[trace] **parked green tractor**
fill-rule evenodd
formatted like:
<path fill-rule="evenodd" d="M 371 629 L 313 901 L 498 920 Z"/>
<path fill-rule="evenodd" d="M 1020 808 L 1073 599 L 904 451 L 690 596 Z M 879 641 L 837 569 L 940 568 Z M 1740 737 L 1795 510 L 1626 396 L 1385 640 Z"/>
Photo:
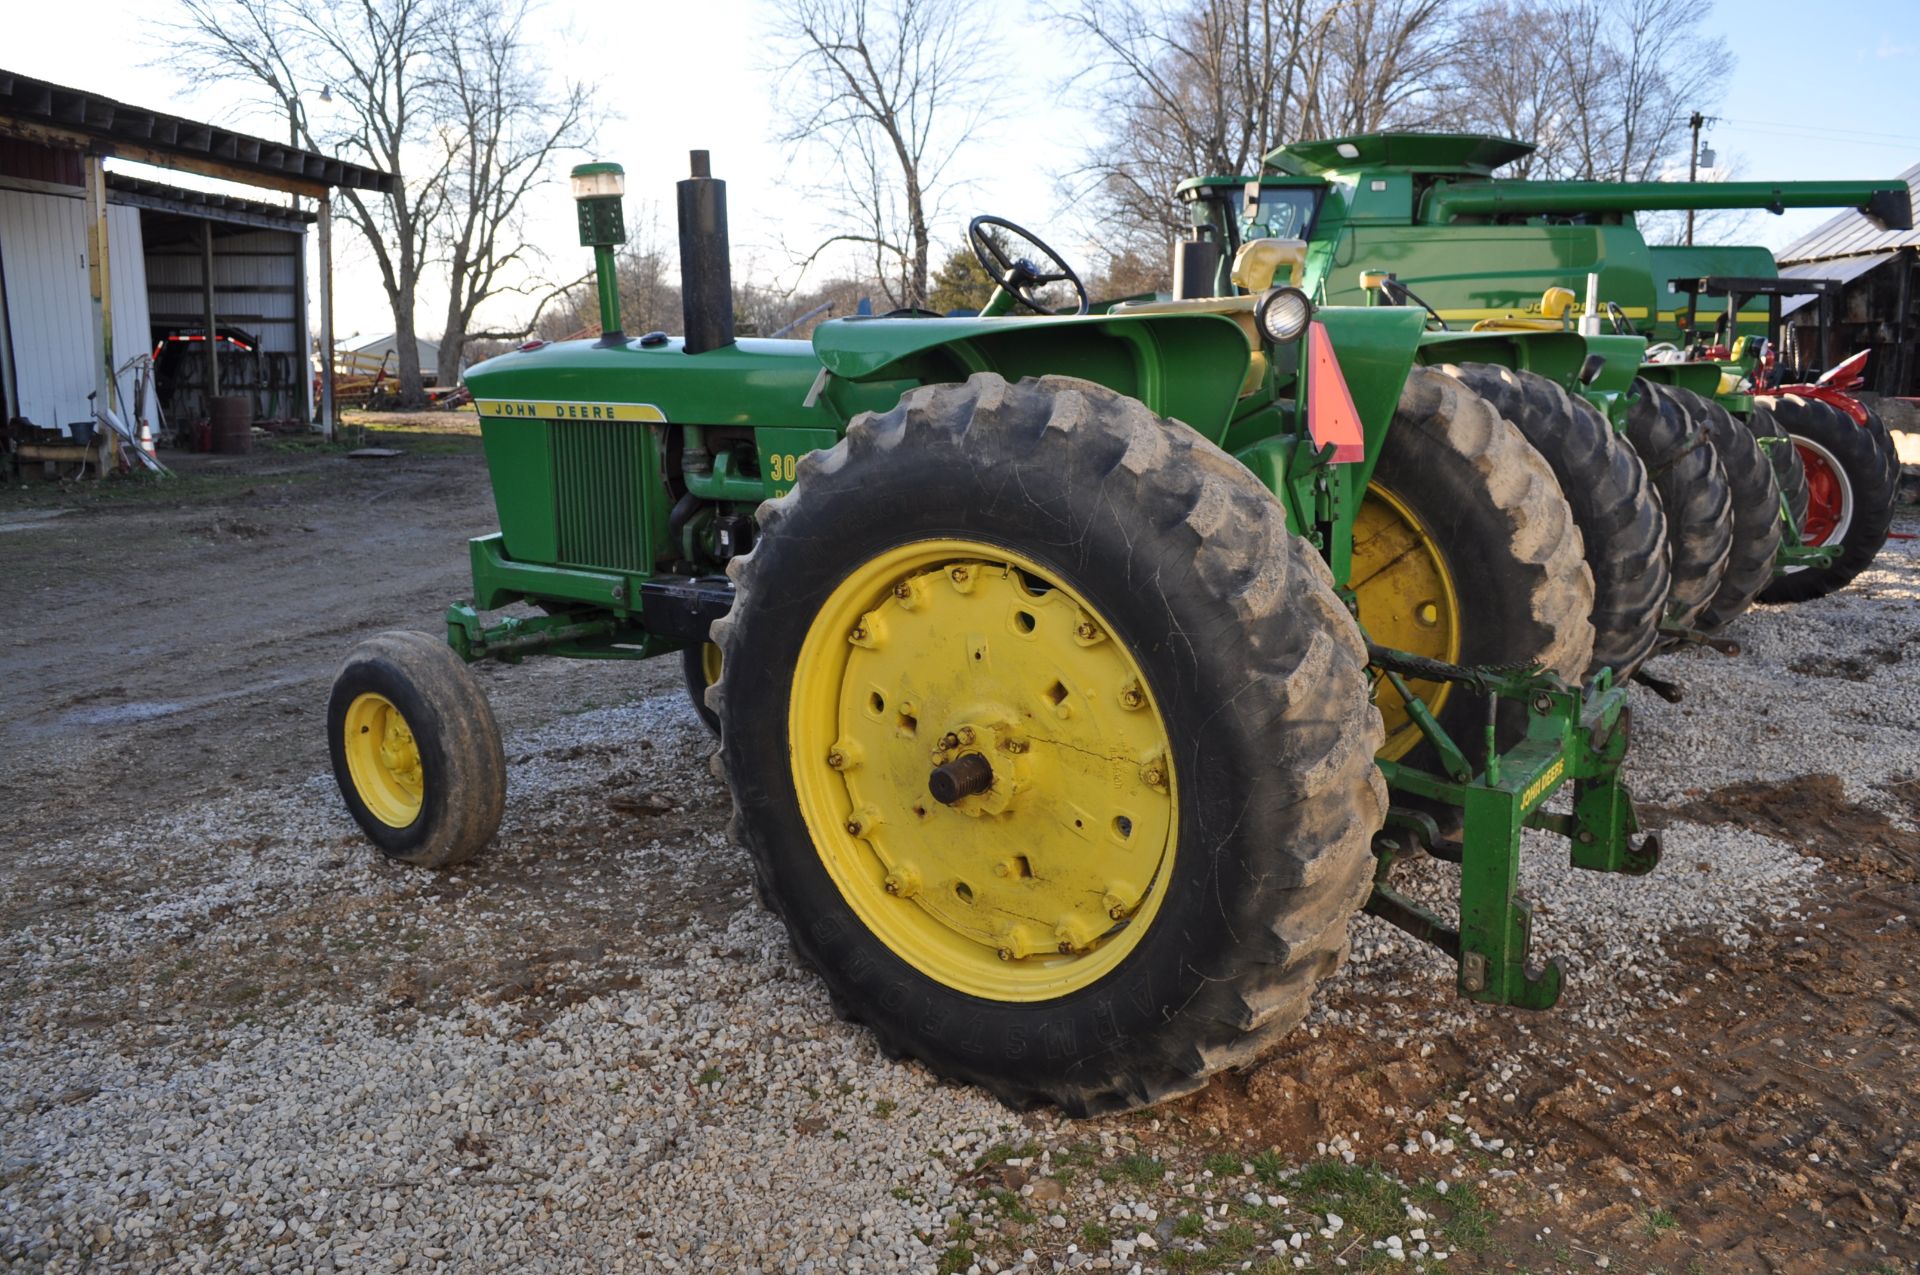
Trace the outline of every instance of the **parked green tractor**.
<path fill-rule="evenodd" d="M 447 639 L 386 633 L 358 647 L 338 673 L 327 717 L 335 773 L 351 813 L 382 852 L 423 867 L 469 859 L 495 836 L 506 788 L 500 735 L 467 662 L 540 656 L 680 659 L 719 732 L 719 755 L 759 891 L 843 1014 L 867 1024 L 883 1046 L 1020 1106 L 1052 1102 L 1073 1113 L 1125 1110 L 1189 1091 L 1286 1036 L 1345 955 L 1349 920 L 1362 908 L 1429 942 L 1454 964 L 1459 993 L 1485 1003 L 1545 1008 L 1561 994 L 1561 967 L 1528 962 L 1531 910 L 1517 888 L 1522 829 L 1557 835 L 1578 868 L 1641 874 L 1658 861 L 1618 774 L 1629 742 L 1626 692 L 1608 663 L 1593 668 L 1595 589 L 1564 487 L 1542 453 L 1469 380 L 1421 364 L 1424 315 L 1409 308 L 1317 306 L 1293 281 L 1308 265 L 1299 247 L 1270 237 L 1240 244 L 1217 295 L 1091 313 L 1068 264 L 1018 226 L 977 218 L 970 237 L 997 290 L 980 317 L 834 320 L 807 341 L 733 339 L 723 188 L 701 154 L 678 189 L 686 336 L 624 336 L 609 271 L 621 230 L 619 173 L 601 165 L 576 176 L 582 239 L 601 259 L 602 338 L 525 346 L 470 371 L 501 528 L 471 542 L 474 595 L 449 609 Z M 1472 361 L 1579 370 L 1592 342 L 1559 333 L 1457 334 L 1450 356 Z M 1420 850 L 1460 863 L 1457 922 L 1396 890 L 1393 865 Z M 1657 575 L 1667 559 L 1660 527 L 1600 528 Z M 1596 472 L 1619 457 L 1604 426 L 1589 438 Z M 1077 292 L 1079 315 L 1042 313 L 1061 287 Z M 1631 623 L 1651 635 L 1665 587 Z"/>
<path fill-rule="evenodd" d="M 1405 303 L 1423 308 L 1434 328 L 1420 355 L 1425 363 L 1453 359 L 1451 329 L 1580 330 L 1634 338 L 1640 353 L 1592 350 L 1613 365 L 1612 379 L 1587 380 L 1529 363 L 1517 348 L 1515 370 L 1548 373 L 1571 396 L 1596 402 L 1644 458 L 1670 525 L 1672 585 L 1665 625 L 1669 641 L 1716 634 L 1758 597 L 1777 602 L 1821 595 L 1848 583 L 1878 553 L 1890 524 L 1894 476 L 1892 442 L 1879 425 L 1796 386 L 1788 393 L 1750 375 L 1760 349 L 1700 348 L 1674 323 L 1687 315 L 1686 297 L 1670 287 L 1678 271 L 1755 267 L 1757 249 L 1650 249 L 1633 219 L 1639 211 L 1854 206 L 1887 226 L 1911 224 L 1905 182 L 1587 182 L 1502 180 L 1493 171 L 1532 152 L 1531 144 L 1487 136 L 1386 133 L 1289 144 L 1269 153 L 1259 175 L 1222 175 L 1189 180 L 1177 192 L 1190 206 L 1194 234 L 1176 259 L 1176 295 L 1210 295 L 1229 287 L 1223 271 L 1239 243 L 1258 236 L 1289 236 L 1307 243 L 1306 291 L 1320 304 Z M 1529 430 L 1529 441 L 1553 454 L 1544 437 L 1566 426 L 1566 418 Z M 1606 569 L 1589 544 L 1588 556 L 1604 599 Z M 1670 349 L 1647 351 L 1648 335 L 1668 337 Z M 1757 316 L 1739 311 L 1741 327 Z"/>

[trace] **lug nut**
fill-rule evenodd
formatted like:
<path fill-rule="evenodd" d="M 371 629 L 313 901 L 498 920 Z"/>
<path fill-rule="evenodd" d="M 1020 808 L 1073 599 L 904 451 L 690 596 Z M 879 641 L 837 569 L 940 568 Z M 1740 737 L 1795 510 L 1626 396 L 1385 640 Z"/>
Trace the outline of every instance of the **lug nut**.
<path fill-rule="evenodd" d="M 998 949 L 997 954 L 1000 960 L 1005 961 L 1012 961 L 1014 958 L 1014 952 L 1009 948 L 1003 947 Z"/>
<path fill-rule="evenodd" d="M 848 820 L 845 826 L 846 830 L 849 834 L 857 837 L 863 835 L 865 826 L 861 820 L 856 817 Z"/>
<path fill-rule="evenodd" d="M 975 736 L 974 728 L 968 727 L 962 727 L 958 733 L 958 739 L 961 744 L 968 745 L 974 744 Z"/>
<path fill-rule="evenodd" d="M 1164 772 L 1158 766 L 1149 766 L 1143 773 L 1143 780 L 1148 786 L 1156 788 L 1164 786 L 1165 780 Z"/>
<path fill-rule="evenodd" d="M 912 597 L 912 587 L 910 582 L 902 581 L 893 587 L 893 596 L 897 599 L 904 601 Z"/>
<path fill-rule="evenodd" d="M 1098 631 L 1092 622 L 1083 621 L 1075 627 L 1075 635 L 1082 640 L 1091 641 L 1096 637 Z"/>
<path fill-rule="evenodd" d="M 1120 701 L 1124 708 L 1137 709 L 1145 705 L 1145 697 L 1138 687 L 1130 685 L 1121 691 Z"/>
<path fill-rule="evenodd" d="M 844 753 L 838 749 L 833 749 L 827 754 L 826 761 L 830 768 L 840 771 L 846 767 L 847 759 Z"/>
<path fill-rule="evenodd" d="M 1068 940 L 1061 940 L 1057 946 L 1057 951 L 1061 954 L 1073 954 L 1076 950 L 1074 944 Z"/>
<path fill-rule="evenodd" d="M 1009 753 L 1022 754 L 1028 750 L 1028 744 L 1023 740 L 1015 738 L 1005 741 L 1004 746 Z"/>
<path fill-rule="evenodd" d="M 940 742 L 940 748 L 944 750 L 951 750 L 957 748 L 960 742 L 957 735 L 950 732 L 943 736 Z"/>

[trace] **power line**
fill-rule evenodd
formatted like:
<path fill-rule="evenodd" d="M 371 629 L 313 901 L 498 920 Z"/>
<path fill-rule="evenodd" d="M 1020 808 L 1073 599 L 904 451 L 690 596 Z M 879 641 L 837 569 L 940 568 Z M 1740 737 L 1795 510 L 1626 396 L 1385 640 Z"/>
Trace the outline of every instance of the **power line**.
<path fill-rule="evenodd" d="M 1868 144 L 1913 146 L 1920 145 L 1920 135 L 1912 135 L 1787 123 L 1746 120 L 1730 117 L 1720 117 L 1719 122 L 1744 131 L 1772 132 L 1778 134 L 1822 140 L 1843 140 L 1855 144 Z M 1885 139 L 1880 141 L 1867 141 L 1861 139 Z"/>

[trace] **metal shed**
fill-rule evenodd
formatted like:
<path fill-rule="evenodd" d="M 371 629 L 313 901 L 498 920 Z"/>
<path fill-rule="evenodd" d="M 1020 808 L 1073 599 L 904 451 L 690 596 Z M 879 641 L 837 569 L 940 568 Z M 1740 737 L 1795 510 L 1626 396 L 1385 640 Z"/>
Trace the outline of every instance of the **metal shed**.
<path fill-rule="evenodd" d="M 331 194 L 338 187 L 385 192 L 391 175 L 324 155 L 0 70 L 0 413 L 55 427 L 92 419 L 94 401 L 153 422 L 152 397 L 136 409 L 142 362 L 171 336 L 201 347 L 177 366 L 176 385 L 158 387 L 181 413 L 204 412 L 206 396 L 222 391 L 221 356 L 225 352 L 231 387 L 254 396 L 256 413 L 311 419 L 307 369 L 305 234 L 311 224 L 318 232 L 321 345 L 331 349 Z M 104 170 L 112 156 L 312 199 L 312 211 L 188 190 Z M 331 360 L 324 360 L 319 418 L 324 430 L 332 428 Z"/>
<path fill-rule="evenodd" d="M 1920 287 L 1916 287 L 1916 269 L 1920 267 L 1920 229 L 1884 230 L 1857 211 L 1848 209 L 1775 254 L 1784 277 L 1840 280 L 1845 288 L 1828 317 L 1828 348 L 1813 351 L 1819 326 L 1813 297 L 1796 298 L 1782 308 L 1790 347 L 1805 352 L 1804 363 L 1825 368 L 1862 349 L 1873 350 L 1867 370 L 1870 391 L 1886 397 L 1920 395 Z M 1903 172 L 1916 205 L 1920 205 L 1920 167 L 1920 163 Z"/>

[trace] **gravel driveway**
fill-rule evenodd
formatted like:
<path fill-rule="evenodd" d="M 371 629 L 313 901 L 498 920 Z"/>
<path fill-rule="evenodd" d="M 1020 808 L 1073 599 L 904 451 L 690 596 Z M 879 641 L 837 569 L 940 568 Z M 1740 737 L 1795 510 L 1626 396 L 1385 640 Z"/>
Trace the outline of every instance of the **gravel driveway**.
<path fill-rule="evenodd" d="M 1822 602 L 1758 611 L 1735 625 L 1741 659 L 1692 652 L 1659 661 L 1688 691 L 1677 707 L 1636 690 L 1632 783 L 1666 840 L 1666 862 L 1648 879 L 1594 877 L 1539 853 L 1525 865 L 1540 951 L 1570 963 L 1562 1008 L 1536 1016 L 1455 1001 L 1443 962 L 1370 918 L 1355 921 L 1353 958 L 1294 1045 L 1250 1073 L 1159 1112 L 1084 1123 L 1015 1112 L 879 1054 L 867 1035 L 832 1018 L 820 985 L 791 962 L 782 931 L 751 903 L 743 855 L 724 840 L 726 797 L 706 767 L 710 744 L 665 660 L 639 671 L 539 664 L 486 671 L 509 734 L 509 819 L 491 852 L 452 874 L 393 868 L 362 844 L 316 758 L 325 658 L 285 656 L 286 718 L 248 747 L 251 705 L 205 708 L 196 730 L 231 732 L 218 766 L 119 776 L 93 815 L 42 821 L 4 850 L 0 1134 L 0 1261 L 17 1270 L 872 1271 L 1428 1268 L 1662 1269 L 1759 1269 L 1771 1233 L 1867 1265 L 1920 1255 L 1912 988 L 1880 981 L 1876 1001 L 1909 1007 L 1905 1039 L 1864 1018 L 1845 1028 L 1884 1043 L 1860 1089 L 1836 1090 L 1817 1134 L 1730 1133 L 1714 1190 L 1783 1190 L 1766 1175 L 1790 1153 L 1808 1191 L 1744 1228 L 1715 1230 L 1718 1200 L 1679 1189 L 1622 1123 L 1611 1151 L 1585 1140 L 1623 1087 L 1681 1141 L 1755 1095 L 1696 1091 L 1684 1056 L 1667 1084 L 1590 1075 L 1593 1052 L 1673 1036 L 1659 1051 L 1718 1057 L 1716 1041 L 1686 1035 L 1740 986 L 1784 1023 L 1828 1012 L 1772 973 L 1838 920 L 1885 941 L 1885 970 L 1911 968 L 1920 902 L 1901 866 L 1920 806 L 1920 553 L 1900 540 L 1852 590 Z M 1740 784 L 1778 785 L 1826 775 L 1824 819 L 1863 829 L 1893 867 L 1868 880 L 1842 851 L 1724 803 Z M 116 745 L 108 724 L 60 741 L 67 810 L 83 810 L 85 761 Z M 1852 1221 L 1851 1185 L 1793 1139 L 1817 1136 L 1855 1159 L 1864 1220 Z M 49 773 L 11 771 L 7 806 L 35 806 Z M 1444 902 L 1450 867 L 1421 863 L 1413 887 Z M 1856 916 L 1838 904 L 1863 888 L 1890 902 Z M 343 602 L 333 651 L 363 627 Z M 419 600 L 418 628 L 457 586 Z M 1814 1047 L 1765 1033 L 1783 1056 Z"/>

